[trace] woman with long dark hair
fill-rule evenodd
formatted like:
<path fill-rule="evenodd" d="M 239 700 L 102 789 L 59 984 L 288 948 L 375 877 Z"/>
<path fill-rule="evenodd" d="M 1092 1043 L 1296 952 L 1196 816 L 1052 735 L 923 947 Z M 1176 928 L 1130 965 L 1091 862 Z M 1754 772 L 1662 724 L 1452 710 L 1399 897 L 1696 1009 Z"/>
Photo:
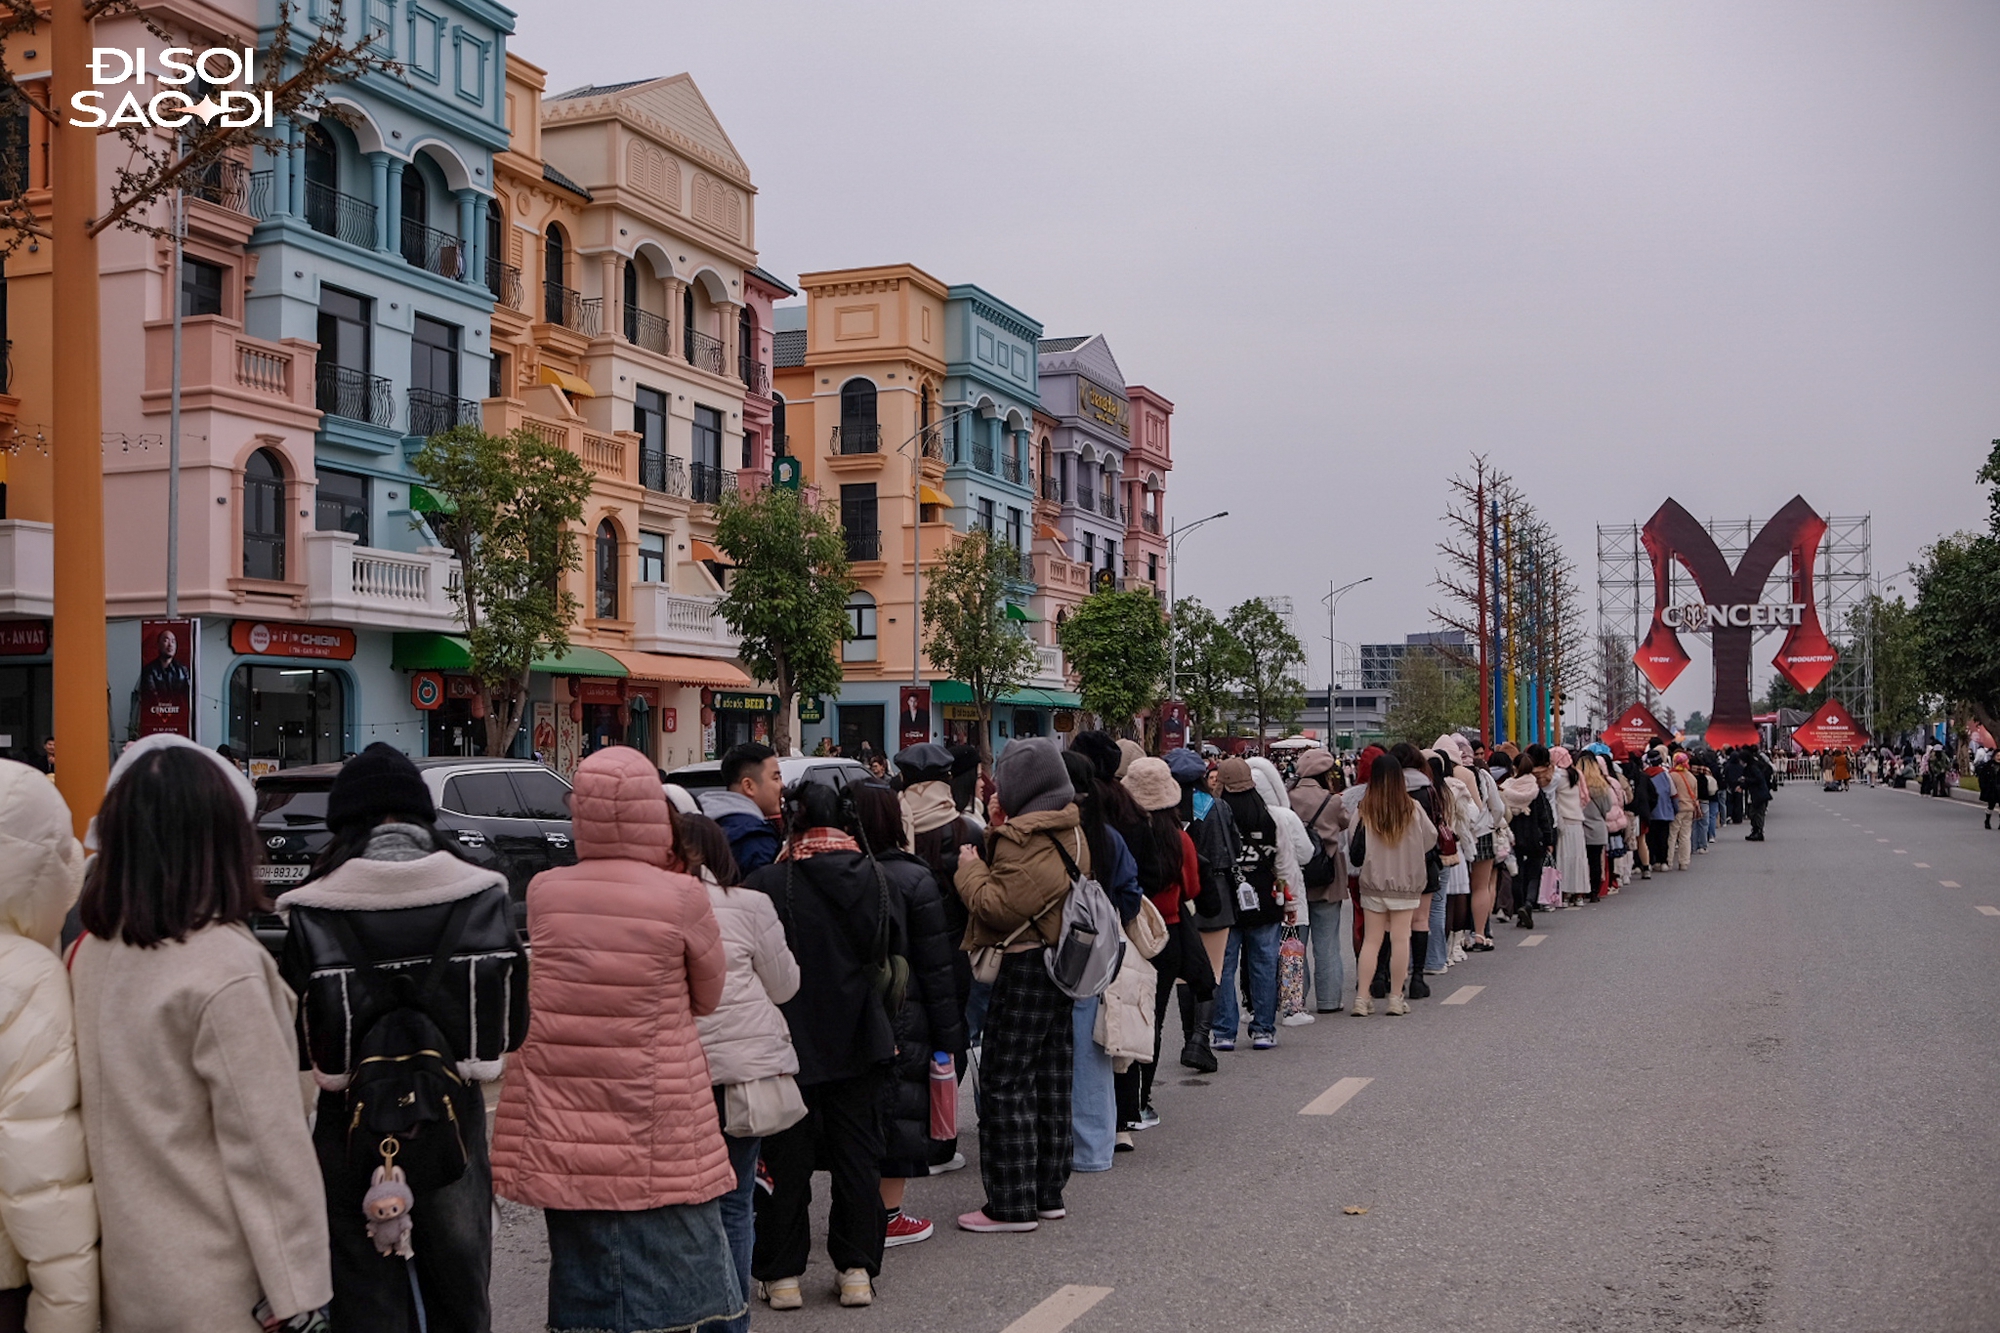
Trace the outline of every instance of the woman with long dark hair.
<path fill-rule="evenodd" d="M 292 995 L 247 923 L 261 903 L 255 880 L 254 792 L 224 760 L 179 738 L 141 741 L 122 755 L 92 829 L 98 854 L 88 867 L 80 905 L 84 930 L 72 959 L 81 1107 L 101 1220 L 104 1325 L 128 1333 L 172 1333 L 194 1329 L 258 1333 L 262 1317 L 304 1324 L 332 1298 L 325 1195 L 299 1096 Z"/>
<path fill-rule="evenodd" d="M 1121 781 L 1138 818 L 1119 829 L 1132 852 L 1141 886 L 1167 926 L 1167 944 L 1151 961 L 1156 973 L 1152 1062 L 1135 1064 L 1117 1076 L 1121 1132 L 1149 1129 L 1160 1122 L 1150 1097 L 1158 1068 L 1164 1019 L 1177 983 L 1186 983 L 1196 1004 L 1213 1001 L 1214 982 L 1189 909 L 1201 892 L 1198 854 L 1180 819 L 1182 790 L 1164 759 L 1145 757 L 1134 760 Z"/>
<path fill-rule="evenodd" d="M 486 1146 L 484 1100 L 476 1084 L 500 1077 L 504 1055 L 520 1046 L 527 1032 L 528 978 L 504 875 L 465 861 L 435 826 L 436 809 L 422 775 L 403 753 L 379 741 L 342 766 L 327 797 L 326 821 L 333 838 L 305 882 L 277 901 L 289 917 L 280 970 L 301 1000 L 299 1039 L 320 1090 L 314 1137 L 325 1187 L 333 1257 L 333 1319 L 339 1326 L 397 1331 L 420 1327 L 407 1266 L 414 1268 L 429 1328 L 481 1333 L 491 1324 L 488 1298 L 492 1234 L 492 1181 Z M 367 1234 L 363 1203 L 377 1160 L 350 1155 L 347 1091 L 363 1041 L 385 1015 L 411 1002 L 416 988 L 396 978 L 421 976 L 441 949 L 447 961 L 422 1009 L 436 1023 L 460 1080 L 453 1111 L 467 1152 L 464 1174 L 442 1186 L 414 1185 L 410 1260 L 385 1260 Z"/>
<path fill-rule="evenodd" d="M 1368 783 L 1357 809 L 1357 824 L 1350 840 L 1349 859 L 1359 870 L 1360 903 L 1364 916 L 1364 936 L 1357 962 L 1357 978 L 1371 977 L 1386 937 L 1389 956 L 1387 1014 L 1400 1016 L 1410 1012 L 1403 989 L 1415 963 L 1412 924 L 1419 912 L 1428 878 L 1428 854 L 1437 844 L 1436 826 L 1410 792 L 1398 764 L 1376 761 L 1371 768 Z M 1373 1014 L 1370 986 L 1358 984 L 1351 1013 L 1362 1018 Z"/>

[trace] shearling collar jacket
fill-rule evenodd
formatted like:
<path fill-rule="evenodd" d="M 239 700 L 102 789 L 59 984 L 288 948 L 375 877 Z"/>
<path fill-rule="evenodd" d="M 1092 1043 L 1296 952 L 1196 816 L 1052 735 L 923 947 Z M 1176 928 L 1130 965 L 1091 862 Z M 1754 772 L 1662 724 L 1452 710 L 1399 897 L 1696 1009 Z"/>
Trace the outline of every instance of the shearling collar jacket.
<path fill-rule="evenodd" d="M 1088 841 L 1082 833 L 1078 808 L 1073 804 L 1056 811 L 1037 812 L 1014 817 L 987 831 L 987 858 L 961 858 L 955 882 L 970 915 L 963 946 L 967 951 L 1002 943 L 1025 921 L 1034 923 L 1016 938 L 1012 948 L 1017 951 L 1057 943 L 1061 933 L 1061 905 L 1069 890 L 1070 877 L 1052 836 L 1058 837 L 1081 873 L 1091 872 Z"/>

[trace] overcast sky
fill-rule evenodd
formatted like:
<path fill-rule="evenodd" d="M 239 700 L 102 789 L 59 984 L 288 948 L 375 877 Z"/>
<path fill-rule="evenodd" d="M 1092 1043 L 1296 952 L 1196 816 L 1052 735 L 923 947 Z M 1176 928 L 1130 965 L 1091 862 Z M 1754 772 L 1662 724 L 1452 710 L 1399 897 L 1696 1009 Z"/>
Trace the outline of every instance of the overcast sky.
<path fill-rule="evenodd" d="M 1972 475 L 2000 426 L 2000 7 L 1990 3 L 1167 4 L 726 3 L 521 0 L 515 50 L 550 71 L 550 89 L 690 71 L 754 173 L 761 264 L 778 274 L 910 260 L 948 282 L 975 281 L 1042 320 L 1049 336 L 1104 332 L 1127 375 L 1176 402 L 1169 516 L 1232 512 L 1183 545 L 1178 589 L 1218 607 L 1260 593 L 1292 596 L 1316 681 L 1324 680 L 1327 581 L 1374 577 L 1341 603 L 1340 639 L 1377 642 L 1432 627 L 1434 552 L 1447 477 L 1477 449 L 1516 476 L 1563 535 L 1595 607 L 1594 526 L 1642 521 L 1670 494 L 1696 514 L 1768 515 L 1797 492 L 1823 513 L 1873 513 L 1876 570 L 1888 582 L 1938 533 L 1984 521 Z M 1707 705 L 1705 662 L 1669 696 L 1682 711 Z"/>

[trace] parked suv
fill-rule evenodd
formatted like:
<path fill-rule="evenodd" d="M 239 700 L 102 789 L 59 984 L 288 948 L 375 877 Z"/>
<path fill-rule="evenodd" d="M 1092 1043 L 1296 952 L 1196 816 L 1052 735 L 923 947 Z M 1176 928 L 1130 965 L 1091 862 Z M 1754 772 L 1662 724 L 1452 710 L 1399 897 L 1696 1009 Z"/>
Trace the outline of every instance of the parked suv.
<path fill-rule="evenodd" d="M 551 770 L 529 760 L 447 757 L 414 760 L 438 810 L 437 826 L 467 860 L 502 871 L 514 902 L 517 925 L 525 927 L 525 893 L 528 882 L 542 869 L 575 863 L 569 812 L 570 785 Z M 266 859 L 258 868 L 259 878 L 273 897 L 304 880 L 311 866 L 332 839 L 325 822 L 328 794 L 341 765 L 328 764 L 287 769 L 258 779 L 257 831 Z M 257 923 L 260 936 L 283 933 L 273 918 Z"/>
<path fill-rule="evenodd" d="M 786 787 L 803 778 L 841 789 L 851 782 L 867 780 L 870 775 L 865 766 L 850 758 L 822 757 L 788 757 L 779 759 L 782 780 Z M 680 786 L 699 797 L 701 791 L 720 789 L 722 785 L 720 761 L 708 761 L 679 768 L 667 774 L 666 781 Z"/>

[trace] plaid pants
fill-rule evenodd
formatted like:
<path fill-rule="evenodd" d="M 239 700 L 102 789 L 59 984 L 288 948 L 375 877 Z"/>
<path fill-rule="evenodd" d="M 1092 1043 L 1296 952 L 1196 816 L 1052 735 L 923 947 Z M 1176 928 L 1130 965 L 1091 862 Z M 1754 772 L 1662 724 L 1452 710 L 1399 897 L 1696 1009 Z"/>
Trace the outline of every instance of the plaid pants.
<path fill-rule="evenodd" d="M 1035 1221 L 1038 1210 L 1060 1208 L 1072 1161 L 1073 1001 L 1049 980 L 1040 950 L 1006 955 L 993 986 L 982 1035 L 979 1140 L 987 1216 L 999 1221 Z"/>

